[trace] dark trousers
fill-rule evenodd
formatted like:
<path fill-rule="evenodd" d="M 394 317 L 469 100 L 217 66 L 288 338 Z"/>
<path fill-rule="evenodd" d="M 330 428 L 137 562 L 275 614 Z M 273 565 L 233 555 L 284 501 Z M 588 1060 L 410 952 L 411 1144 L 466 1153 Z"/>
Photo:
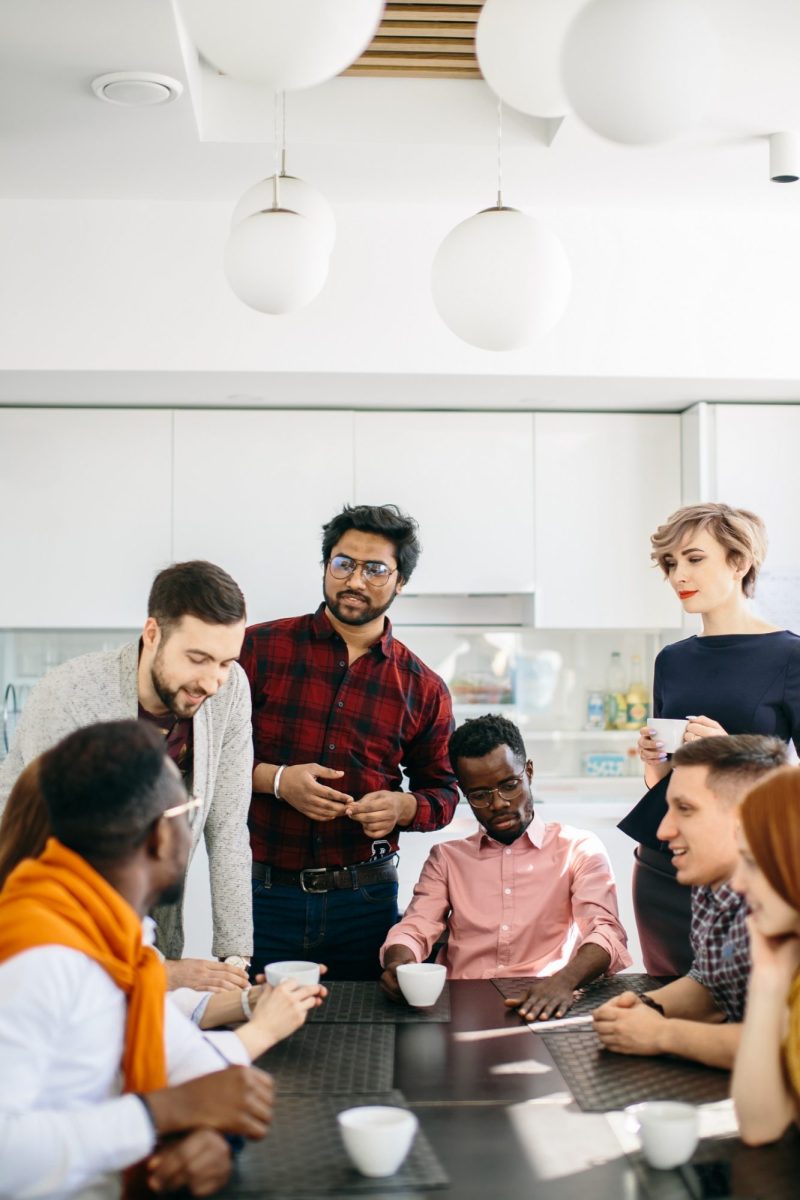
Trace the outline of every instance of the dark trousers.
<path fill-rule="evenodd" d="M 340 890 L 314 894 L 305 893 L 299 886 L 277 885 L 269 886 L 257 881 L 252 883 L 254 931 L 253 975 L 262 971 L 266 963 L 284 960 L 310 960 L 328 965 L 326 980 L 354 980 L 377 979 L 380 975 L 379 951 L 391 927 L 399 918 L 396 882 L 381 882 L 350 890 Z"/>
<path fill-rule="evenodd" d="M 677 882 L 669 854 L 639 845 L 636 850 L 633 878 L 633 898 L 634 910 L 646 972 L 655 976 L 675 976 L 687 974 L 693 957 L 690 942 L 691 906 L 691 888 Z"/>

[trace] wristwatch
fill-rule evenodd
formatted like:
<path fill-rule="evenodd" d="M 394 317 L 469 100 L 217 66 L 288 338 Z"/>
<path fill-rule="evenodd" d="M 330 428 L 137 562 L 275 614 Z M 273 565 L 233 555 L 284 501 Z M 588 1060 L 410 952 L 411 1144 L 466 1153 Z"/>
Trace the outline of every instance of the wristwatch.
<path fill-rule="evenodd" d="M 246 971 L 250 966 L 250 960 L 240 955 L 233 954 L 228 956 L 223 960 L 225 964 L 240 968 Z"/>

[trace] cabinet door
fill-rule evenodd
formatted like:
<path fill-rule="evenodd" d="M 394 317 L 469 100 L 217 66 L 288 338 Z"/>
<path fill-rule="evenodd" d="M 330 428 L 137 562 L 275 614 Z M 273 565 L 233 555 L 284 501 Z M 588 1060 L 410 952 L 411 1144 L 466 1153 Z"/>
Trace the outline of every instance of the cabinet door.
<path fill-rule="evenodd" d="M 176 559 L 204 558 L 217 563 L 233 576 L 244 591 L 251 623 L 313 611 L 322 598 L 321 526 L 352 499 L 352 413 L 339 411 L 176 411 L 175 416 L 174 496 L 174 543 Z"/>
<path fill-rule="evenodd" d="M 407 590 L 411 593 L 444 594 L 530 592 L 534 583 L 533 536 L 533 423 L 531 414 L 449 412 L 443 413 L 392 412 L 355 414 L 355 503 L 376 504 L 394 503 L 418 520 L 423 553 Z"/>
<path fill-rule="evenodd" d="M 798 516 L 800 512 L 800 474 L 798 470 L 798 449 L 800 445 L 800 405 L 714 405 L 710 424 L 712 444 L 712 499 L 754 511 L 765 521 L 769 537 L 769 547 L 766 565 L 769 570 L 800 570 L 800 541 L 797 530 Z"/>
<path fill-rule="evenodd" d="M 650 559 L 650 533 L 680 506 L 680 417 L 671 415 L 552 413 L 535 415 L 535 445 L 537 586 L 535 602 L 536 626 L 544 628 L 678 628 L 681 610 L 670 588 Z"/>
<path fill-rule="evenodd" d="M 144 622 L 148 592 L 154 573 L 171 560 L 171 412 L 75 409 L 1 409 L 0 418 L 0 495 L 3 517 L 0 523 L 0 560 L 3 564 L 0 591 L 0 627 L 54 628 L 136 628 Z"/>

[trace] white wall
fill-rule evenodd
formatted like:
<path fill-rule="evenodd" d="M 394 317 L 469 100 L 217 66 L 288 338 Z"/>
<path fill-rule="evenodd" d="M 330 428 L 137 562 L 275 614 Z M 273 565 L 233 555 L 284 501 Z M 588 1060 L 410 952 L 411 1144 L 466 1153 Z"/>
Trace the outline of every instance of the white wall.
<path fill-rule="evenodd" d="M 321 296 L 305 311 L 283 318 L 266 318 L 241 305 L 226 286 L 220 265 L 230 212 L 227 204 L 61 201 L 0 202 L 0 262 L 4 279 L 0 303 L 0 370 L 100 370 L 485 373 L 790 379 L 797 376 L 796 334 L 800 302 L 794 283 L 800 267 L 800 230 L 794 217 L 754 212 L 563 210 L 539 213 L 561 235 L 573 263 L 573 298 L 563 323 L 536 348 L 499 355 L 465 346 L 441 324 L 433 308 L 429 287 L 430 261 L 443 234 L 468 213 L 449 207 L 350 205 L 337 208 L 339 232 L 329 281 Z"/>

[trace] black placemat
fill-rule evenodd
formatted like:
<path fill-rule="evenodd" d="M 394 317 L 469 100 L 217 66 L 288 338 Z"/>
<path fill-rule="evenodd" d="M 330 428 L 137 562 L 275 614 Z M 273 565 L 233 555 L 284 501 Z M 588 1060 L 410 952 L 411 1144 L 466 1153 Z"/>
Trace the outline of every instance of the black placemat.
<path fill-rule="evenodd" d="M 274 1075 L 281 1096 L 297 1093 L 305 1095 L 319 1093 L 352 1093 L 389 1090 L 393 1084 L 395 1027 L 388 1025 L 373 1025 L 305 1026 L 262 1056 L 256 1064 Z"/>
<path fill-rule="evenodd" d="M 308 1023 L 346 1023 L 395 1024 L 440 1022 L 450 1022 L 449 986 L 447 982 L 435 1005 L 421 1009 L 413 1008 L 404 1003 L 395 1003 L 384 996 L 377 981 L 334 981 L 327 985 L 329 994 L 324 1003 L 309 1014 Z"/>
<path fill-rule="evenodd" d="M 579 1015 L 590 1012 L 612 998 L 626 991 L 633 991 L 637 993 L 654 990 L 664 985 L 669 979 L 661 979 L 644 974 L 631 973 L 600 979 L 576 991 L 576 998 L 567 1015 Z M 508 998 L 524 994 L 532 980 L 528 978 L 496 978 L 491 981 L 504 998 Z"/>
<path fill-rule="evenodd" d="M 628 1105 L 648 1100 L 675 1100 L 694 1104 L 716 1102 L 729 1096 L 730 1073 L 686 1061 L 663 1056 L 651 1057 L 622 1055 L 604 1049 L 597 1035 L 588 1028 L 584 1031 L 565 1030 L 546 1039 L 547 1048 L 580 1108 L 592 1112 L 601 1112 L 624 1108 Z"/>
<path fill-rule="evenodd" d="M 350 1107 L 377 1104 L 408 1108 L 404 1095 L 397 1090 L 378 1093 L 307 1097 L 279 1097 L 269 1137 L 258 1143 L 249 1143 L 239 1157 L 234 1194 L 255 1194 L 266 1197 L 285 1196 L 325 1196 L 355 1195 L 429 1189 L 447 1186 L 449 1180 L 423 1131 L 418 1129 L 408 1157 L 395 1174 L 386 1178 L 369 1179 L 357 1172 L 346 1155 L 336 1122 L 336 1114 Z"/>

